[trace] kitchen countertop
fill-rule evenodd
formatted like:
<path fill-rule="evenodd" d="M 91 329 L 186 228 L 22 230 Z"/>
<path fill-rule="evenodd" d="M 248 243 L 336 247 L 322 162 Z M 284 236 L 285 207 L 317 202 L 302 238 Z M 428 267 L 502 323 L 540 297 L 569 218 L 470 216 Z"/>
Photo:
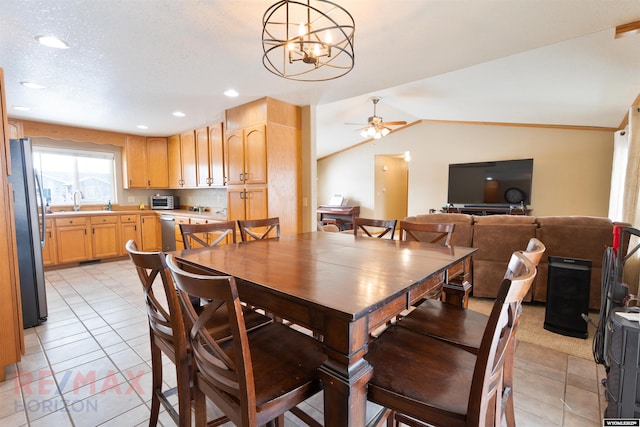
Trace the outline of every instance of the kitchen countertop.
<path fill-rule="evenodd" d="M 187 209 L 161 210 L 156 210 L 146 209 L 142 210 L 141 209 L 130 209 L 118 209 L 110 211 L 106 210 L 85 210 L 75 211 L 71 210 L 67 211 L 57 211 L 52 213 L 46 214 L 46 217 L 51 218 L 74 216 L 85 216 L 108 215 L 120 215 L 147 214 L 154 213 L 159 215 L 163 214 L 174 215 L 187 216 L 195 218 L 210 219 L 218 220 L 222 221 L 227 220 L 226 212 L 223 214 L 209 211 L 205 212 L 191 211 Z"/>

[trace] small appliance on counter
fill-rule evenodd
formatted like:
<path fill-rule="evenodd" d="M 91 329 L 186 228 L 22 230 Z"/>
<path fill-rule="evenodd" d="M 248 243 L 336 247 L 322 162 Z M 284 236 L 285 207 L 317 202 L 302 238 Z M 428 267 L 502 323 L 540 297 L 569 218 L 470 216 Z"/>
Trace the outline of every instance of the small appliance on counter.
<path fill-rule="evenodd" d="M 178 197 L 176 197 L 169 195 L 160 195 L 150 196 L 150 203 L 151 209 L 160 210 L 171 210 L 176 208 L 176 206 L 179 206 L 179 201 Z"/>

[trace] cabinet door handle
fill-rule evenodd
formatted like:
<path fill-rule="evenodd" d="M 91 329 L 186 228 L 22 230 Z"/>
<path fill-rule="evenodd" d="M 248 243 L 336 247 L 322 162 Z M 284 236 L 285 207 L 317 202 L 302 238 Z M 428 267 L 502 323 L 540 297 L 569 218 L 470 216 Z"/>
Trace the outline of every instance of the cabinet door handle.
<path fill-rule="evenodd" d="M 239 175 L 239 180 L 242 181 L 243 181 L 243 175 L 245 174 L 241 173 Z"/>
<path fill-rule="evenodd" d="M 248 173 L 245 172 L 244 175 L 244 181 L 247 181 L 248 179 Z"/>
<path fill-rule="evenodd" d="M 148 186 L 151 186 L 151 182 L 152 181 L 148 180 Z"/>
<path fill-rule="evenodd" d="M 132 181 L 130 178 L 129 183 L 129 185 L 132 186 Z"/>

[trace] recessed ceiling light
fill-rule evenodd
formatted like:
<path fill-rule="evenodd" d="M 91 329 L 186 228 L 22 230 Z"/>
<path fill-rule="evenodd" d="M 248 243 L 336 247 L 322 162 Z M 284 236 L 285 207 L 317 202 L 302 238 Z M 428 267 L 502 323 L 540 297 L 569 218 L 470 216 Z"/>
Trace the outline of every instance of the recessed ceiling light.
<path fill-rule="evenodd" d="M 172 113 L 174 116 L 179 117 L 185 117 L 186 115 L 186 114 L 180 111 L 176 111 Z"/>
<path fill-rule="evenodd" d="M 224 94 L 225 95 L 229 97 L 236 97 L 240 94 L 235 90 L 233 89 L 229 89 L 225 91 Z"/>
<path fill-rule="evenodd" d="M 44 86 L 36 83 L 24 81 L 22 82 L 20 82 L 20 84 L 28 88 L 35 89 L 42 89 L 46 87 Z"/>
<path fill-rule="evenodd" d="M 54 36 L 47 36 L 39 35 L 34 37 L 39 43 L 45 46 L 55 48 L 61 49 L 65 49 L 70 48 L 68 44 L 62 40 L 61 40 Z"/>
<path fill-rule="evenodd" d="M 144 125 L 140 124 L 142 125 L 137 125 L 137 128 L 142 129 L 148 129 L 148 126 Z"/>
<path fill-rule="evenodd" d="M 23 106 L 13 106 L 13 109 L 23 111 L 29 111 L 30 109 L 29 107 Z"/>

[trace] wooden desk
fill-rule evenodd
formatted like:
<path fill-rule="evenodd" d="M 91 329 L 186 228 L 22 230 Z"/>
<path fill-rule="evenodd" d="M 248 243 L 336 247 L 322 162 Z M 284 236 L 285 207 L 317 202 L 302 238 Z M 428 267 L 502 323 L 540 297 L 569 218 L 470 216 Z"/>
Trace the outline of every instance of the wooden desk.
<path fill-rule="evenodd" d="M 189 266 L 207 271 L 236 276 L 241 300 L 302 325 L 323 336 L 324 348 L 329 358 L 320 369 L 320 376 L 324 384 L 325 426 L 364 426 L 367 395 L 366 385 L 372 375 L 372 368 L 364 358 L 370 333 L 424 295 L 443 286 L 448 270 L 464 263 L 476 249 L 360 237 L 346 234 L 313 232 L 258 241 L 176 252 L 177 258 Z"/>

